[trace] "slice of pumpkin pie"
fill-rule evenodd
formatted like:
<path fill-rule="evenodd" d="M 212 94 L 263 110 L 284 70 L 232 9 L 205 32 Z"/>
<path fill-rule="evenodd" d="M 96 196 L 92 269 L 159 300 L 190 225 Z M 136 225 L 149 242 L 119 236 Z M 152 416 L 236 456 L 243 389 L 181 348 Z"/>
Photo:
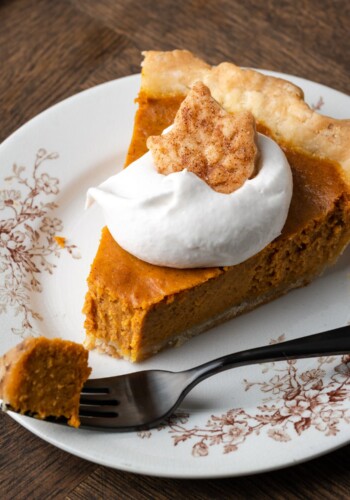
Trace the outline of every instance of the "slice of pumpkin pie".
<path fill-rule="evenodd" d="M 100 245 L 88 278 L 88 289 L 84 309 L 87 347 L 139 362 L 168 346 L 180 344 L 188 338 L 308 283 L 336 260 L 350 240 L 350 121 L 327 118 L 307 107 L 301 90 L 289 82 L 225 63 L 213 68 L 187 51 L 146 52 L 133 135 L 126 162 L 130 166 L 108 185 L 107 227 L 103 229 Z M 97 201 L 106 194 L 102 185 L 92 196 Z"/>

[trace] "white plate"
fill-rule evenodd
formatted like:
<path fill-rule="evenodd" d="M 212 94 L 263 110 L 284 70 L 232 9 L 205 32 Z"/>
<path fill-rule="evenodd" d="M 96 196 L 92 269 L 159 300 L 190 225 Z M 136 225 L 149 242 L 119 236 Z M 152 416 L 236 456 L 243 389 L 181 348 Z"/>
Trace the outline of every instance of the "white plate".
<path fill-rule="evenodd" d="M 103 221 L 97 205 L 87 212 L 83 209 L 86 190 L 121 168 L 131 136 L 135 107 L 133 101 L 138 92 L 140 77 L 136 75 L 107 83 L 77 95 L 49 109 L 26 124 L 1 145 L 0 213 L 0 299 L 1 321 L 0 354 L 4 353 L 27 335 L 32 334 L 84 341 L 82 308 L 89 268 L 97 248 Z M 226 372 L 203 382 L 188 395 L 176 417 L 163 427 L 149 432 L 120 434 L 67 428 L 10 413 L 15 420 L 35 434 L 58 447 L 91 461 L 123 470 L 152 475 L 183 478 L 232 476 L 271 470 L 315 457 L 347 443 L 350 437 L 350 366 L 340 356 L 289 363 L 285 362 L 242 368 Z M 183 369 L 233 351 L 265 344 L 275 340 L 291 339 L 347 324 L 350 319 L 350 254 L 347 250 L 336 266 L 311 285 L 199 336 L 180 348 L 166 351 L 137 366 L 94 353 L 90 356 L 94 378 L 150 368 Z M 333 89 L 298 78 L 288 77 L 304 89 L 307 101 L 320 108 L 321 112 L 341 118 L 349 107 L 349 98 Z M 53 242 L 53 234 L 67 237 L 67 247 L 62 249 Z"/>

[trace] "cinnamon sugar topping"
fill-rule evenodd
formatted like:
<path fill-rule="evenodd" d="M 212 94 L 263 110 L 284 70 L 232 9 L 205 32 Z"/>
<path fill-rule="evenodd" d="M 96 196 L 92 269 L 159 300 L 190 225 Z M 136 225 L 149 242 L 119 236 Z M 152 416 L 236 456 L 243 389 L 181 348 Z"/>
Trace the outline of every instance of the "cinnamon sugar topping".
<path fill-rule="evenodd" d="M 254 116 L 247 111 L 231 114 L 227 113 L 212 97 L 208 88 L 201 82 L 196 82 L 181 106 L 175 118 L 173 128 L 166 134 L 162 136 L 152 136 L 147 139 L 147 146 L 152 152 L 153 159 L 158 172 L 166 175 L 186 169 L 196 174 L 216 191 L 227 194 L 236 190 L 248 179 L 254 176 L 257 169 L 258 153 Z"/>

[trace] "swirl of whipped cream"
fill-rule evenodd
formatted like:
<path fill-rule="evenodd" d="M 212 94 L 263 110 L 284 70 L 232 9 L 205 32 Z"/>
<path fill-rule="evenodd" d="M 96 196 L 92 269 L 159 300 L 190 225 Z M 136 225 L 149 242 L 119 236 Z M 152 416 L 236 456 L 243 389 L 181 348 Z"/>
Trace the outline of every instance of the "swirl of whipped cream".
<path fill-rule="evenodd" d="M 240 188 L 230 194 L 223 194 L 215 191 L 202 180 L 193 173 L 186 170 L 165 175 L 158 173 L 154 166 L 150 151 L 119 173 L 109 178 L 98 187 L 89 189 L 87 195 L 87 207 L 95 200 L 103 209 L 107 226 L 111 234 L 121 247 L 140 259 L 152 264 L 177 268 L 191 268 L 236 265 L 256 254 L 280 234 L 286 220 L 292 195 L 292 177 L 289 165 L 283 152 L 277 144 L 268 137 L 258 134 L 258 142 L 260 157 L 259 171 L 255 177 L 246 181 Z"/>

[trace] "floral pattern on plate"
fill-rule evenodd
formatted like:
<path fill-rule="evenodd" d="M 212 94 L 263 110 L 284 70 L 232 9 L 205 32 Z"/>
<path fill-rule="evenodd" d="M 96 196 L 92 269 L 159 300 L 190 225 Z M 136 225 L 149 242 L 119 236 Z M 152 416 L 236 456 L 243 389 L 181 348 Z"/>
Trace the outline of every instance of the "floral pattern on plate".
<path fill-rule="evenodd" d="M 3 212 L 0 224 L 0 314 L 7 314 L 9 309 L 13 310 L 15 316 L 20 317 L 20 326 L 10 328 L 13 333 L 22 337 L 28 334 L 34 335 L 33 320 L 42 320 L 41 315 L 30 306 L 30 292 L 42 292 L 42 286 L 40 280 L 40 274 L 44 272 L 52 274 L 56 266 L 54 259 L 60 257 L 62 248 L 55 239 L 55 235 L 63 230 L 63 223 L 61 219 L 52 216 L 51 212 L 59 206 L 49 198 L 59 193 L 59 180 L 42 171 L 43 165 L 59 157 L 58 152 L 49 153 L 42 148 L 37 151 L 33 166 L 29 172 L 25 166 L 12 165 L 12 174 L 4 178 L 3 184 L 9 184 L 9 189 L 0 189 L 0 211 Z M 75 245 L 64 245 L 65 249 L 74 257 L 78 257 Z"/>
<path fill-rule="evenodd" d="M 296 360 L 288 361 L 282 364 L 271 363 L 274 375 L 266 381 L 250 382 L 244 378 L 245 391 L 249 391 L 252 387 L 258 387 L 260 391 L 271 396 L 264 399 L 264 404 L 249 412 L 241 408 L 231 409 L 221 415 L 212 415 L 204 426 L 187 427 L 190 415 L 186 413 L 176 413 L 162 425 L 157 430 L 167 430 L 173 440 L 174 445 L 190 440 L 197 440 L 192 447 L 192 456 L 197 457 L 208 456 L 211 446 L 221 446 L 224 454 L 237 451 L 250 435 L 258 435 L 264 430 L 268 437 L 283 443 L 295 438 L 312 427 L 326 436 L 335 436 L 339 431 L 339 423 L 342 421 L 350 425 L 350 410 L 345 408 L 343 404 L 350 396 L 350 355 L 343 355 L 339 365 L 339 357 L 330 356 L 318 358 L 314 369 L 301 371 Z M 326 365 L 335 364 L 330 379 L 326 381 Z M 152 434 L 151 430 L 137 433 L 140 438 L 150 438 Z M 284 341 L 283 335 L 277 341 Z"/>

